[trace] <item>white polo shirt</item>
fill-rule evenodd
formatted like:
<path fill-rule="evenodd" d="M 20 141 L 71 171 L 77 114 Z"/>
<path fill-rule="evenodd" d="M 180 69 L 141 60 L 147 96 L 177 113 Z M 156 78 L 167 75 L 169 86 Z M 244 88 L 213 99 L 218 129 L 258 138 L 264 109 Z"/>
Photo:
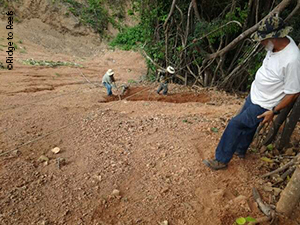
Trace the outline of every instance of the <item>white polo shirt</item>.
<path fill-rule="evenodd" d="M 270 110 L 280 102 L 286 94 L 295 94 L 300 92 L 300 51 L 293 39 L 288 36 L 290 42 L 284 49 L 278 52 L 274 52 L 268 51 L 262 65 L 256 73 L 255 79 L 252 84 L 250 94 L 252 103 L 256 104 L 266 109 Z"/>

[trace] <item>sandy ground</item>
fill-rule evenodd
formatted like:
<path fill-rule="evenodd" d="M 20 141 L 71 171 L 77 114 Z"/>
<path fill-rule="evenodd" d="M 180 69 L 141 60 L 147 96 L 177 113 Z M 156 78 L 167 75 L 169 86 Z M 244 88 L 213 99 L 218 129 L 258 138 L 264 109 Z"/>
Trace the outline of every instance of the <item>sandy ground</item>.
<path fill-rule="evenodd" d="M 201 163 L 203 159 L 214 156 L 214 151 L 220 137 L 228 121 L 241 106 L 243 98 L 212 90 L 192 89 L 170 84 L 170 95 L 165 97 L 154 94 L 158 84 L 148 84 L 140 82 L 146 71 L 144 60 L 137 52 L 112 51 L 77 38 L 67 39 L 69 45 L 95 50 L 89 57 L 81 51 L 64 51 L 57 44 L 60 37 L 53 31 L 46 29 L 43 44 L 28 35 L 28 24 L 20 24 L 15 31 L 18 48 L 14 56 L 14 67 L 12 71 L 0 69 L 0 224 L 12 225 L 19 224 L 96 224 L 100 225 L 155 224 L 188 225 L 232 225 L 239 216 L 259 218 L 263 216 L 254 202 L 251 191 L 254 186 L 258 188 L 266 202 L 272 203 L 270 194 L 262 192 L 264 181 L 258 177 L 267 171 L 258 154 L 248 154 L 245 160 L 234 157 L 226 171 L 211 171 Z M 105 95 L 105 90 L 100 84 L 100 79 L 108 68 L 115 69 L 118 86 L 128 82 L 132 85 L 124 100 L 118 101 L 118 91 L 114 90 L 116 96 L 109 100 Z M 81 64 L 83 68 L 69 67 L 24 66 L 21 61 L 30 58 L 37 60 L 47 60 L 75 62 Z M 0 22 L 0 62 L 6 57 L 6 32 L 3 28 L 5 23 Z M 299 224 L 300 220 L 298 208 L 291 220 L 281 218 L 280 224 Z M 50 151 L 55 147 L 59 147 L 60 151 L 57 155 Z M 39 32 L 36 36 L 42 36 L 44 32 Z M 86 77 L 91 83 L 82 76 L 81 71 Z"/>

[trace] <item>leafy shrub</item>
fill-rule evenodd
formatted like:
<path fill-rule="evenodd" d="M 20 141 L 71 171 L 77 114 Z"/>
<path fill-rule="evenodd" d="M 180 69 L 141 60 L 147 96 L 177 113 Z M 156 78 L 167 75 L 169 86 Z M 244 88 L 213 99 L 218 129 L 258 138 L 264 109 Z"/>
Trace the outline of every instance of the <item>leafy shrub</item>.
<path fill-rule="evenodd" d="M 144 31 L 142 26 L 141 25 L 137 25 L 137 26 L 124 29 L 123 32 L 120 32 L 115 39 L 111 42 L 108 44 L 112 47 L 118 47 L 123 50 L 128 50 L 135 49 L 138 47 L 139 47 L 145 42 L 146 38 L 145 31 Z"/>
<path fill-rule="evenodd" d="M 101 6 L 102 0 L 88 0 L 86 5 L 78 2 L 74 0 L 62 0 L 63 2 L 68 4 L 70 5 L 69 10 L 72 13 L 76 16 L 80 18 L 81 22 L 84 24 L 89 25 L 100 34 L 103 34 L 104 32 L 107 28 L 109 20 L 108 12 Z"/>

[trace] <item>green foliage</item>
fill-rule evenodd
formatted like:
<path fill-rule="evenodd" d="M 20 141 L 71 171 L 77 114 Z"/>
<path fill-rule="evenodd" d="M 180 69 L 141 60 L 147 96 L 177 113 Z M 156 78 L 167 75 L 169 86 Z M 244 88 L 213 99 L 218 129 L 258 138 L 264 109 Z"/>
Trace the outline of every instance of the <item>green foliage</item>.
<path fill-rule="evenodd" d="M 130 79 L 127 81 L 129 84 L 134 84 L 138 82 L 132 79 Z"/>
<path fill-rule="evenodd" d="M 134 15 L 134 11 L 131 9 L 130 8 L 127 12 L 127 14 L 131 16 Z"/>
<path fill-rule="evenodd" d="M 211 130 L 212 132 L 217 133 L 218 133 L 219 129 L 215 127 L 212 127 Z"/>
<path fill-rule="evenodd" d="M 250 90 L 251 85 L 255 77 L 255 75 L 257 71 L 261 66 L 264 58 L 266 54 L 267 53 L 263 50 L 264 51 L 259 52 L 256 56 L 252 58 L 251 62 L 247 71 L 249 73 L 247 85 L 247 90 Z"/>
<path fill-rule="evenodd" d="M 9 5 L 7 0 L 0 0 L 0 8 L 1 6 L 6 9 L 6 7 L 7 9 Z"/>
<path fill-rule="evenodd" d="M 270 143 L 267 147 L 268 150 L 272 151 L 274 148 L 275 147 L 271 144 Z"/>
<path fill-rule="evenodd" d="M 22 54 L 26 54 L 27 53 L 26 49 L 21 49 L 20 52 Z"/>
<path fill-rule="evenodd" d="M 27 59 L 22 61 L 22 62 L 24 65 L 28 65 L 43 66 L 55 67 L 60 66 L 69 66 L 82 67 L 82 65 L 75 63 L 70 62 L 54 61 L 42 60 Z"/>
<path fill-rule="evenodd" d="M 240 217 L 236 219 L 235 224 L 236 225 L 245 225 L 249 223 L 250 222 L 255 222 L 256 220 L 254 218 L 250 217 L 245 217 L 247 218 L 241 217 Z"/>
<path fill-rule="evenodd" d="M 5 69 L 4 65 L 0 60 L 0 69 Z"/>
<path fill-rule="evenodd" d="M 83 4 L 78 2 L 74 0 L 62 0 L 63 2 L 68 4 L 70 5 L 69 10 L 71 13 L 80 18 L 80 21 L 84 24 L 89 25 L 100 34 L 103 34 L 105 29 L 107 29 L 109 18 L 108 12 L 102 6 L 102 0 L 87 0 L 87 4 Z"/>
<path fill-rule="evenodd" d="M 146 32 L 141 25 L 138 25 L 134 27 L 130 27 L 126 29 L 125 29 L 117 35 L 117 37 L 111 42 L 108 44 L 112 47 L 118 47 L 123 50 L 128 50 L 135 49 L 138 47 L 139 47 L 145 42 L 146 38 Z"/>
<path fill-rule="evenodd" d="M 18 48 L 18 47 L 16 43 L 13 43 L 13 47 L 15 48 L 16 51 Z"/>

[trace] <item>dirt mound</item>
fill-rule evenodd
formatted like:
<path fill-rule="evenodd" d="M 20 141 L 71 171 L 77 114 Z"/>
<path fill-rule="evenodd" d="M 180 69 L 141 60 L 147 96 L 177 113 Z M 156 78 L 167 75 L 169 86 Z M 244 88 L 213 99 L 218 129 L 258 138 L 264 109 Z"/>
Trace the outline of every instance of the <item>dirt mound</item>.
<path fill-rule="evenodd" d="M 124 99 L 130 101 L 153 101 L 162 102 L 177 103 L 198 102 L 205 103 L 210 101 L 210 99 L 208 95 L 204 93 L 199 94 L 197 93 L 171 93 L 167 95 L 160 95 L 153 91 L 153 89 L 145 87 L 132 87 L 127 90 L 125 94 L 121 96 L 118 95 L 108 96 L 105 97 L 104 100 L 100 100 L 99 102 L 108 102 L 122 100 Z"/>
<path fill-rule="evenodd" d="M 69 7 L 63 4 L 58 1 L 46 0 L 18 0 L 20 1 L 15 1 L 11 3 L 14 11 L 15 16 L 19 22 L 28 22 L 25 20 L 38 19 L 44 23 L 50 26 L 61 33 L 69 33 L 75 36 L 86 36 L 95 32 L 91 28 L 84 26 L 80 23 L 79 19 L 75 17 L 72 13 L 69 13 Z"/>

